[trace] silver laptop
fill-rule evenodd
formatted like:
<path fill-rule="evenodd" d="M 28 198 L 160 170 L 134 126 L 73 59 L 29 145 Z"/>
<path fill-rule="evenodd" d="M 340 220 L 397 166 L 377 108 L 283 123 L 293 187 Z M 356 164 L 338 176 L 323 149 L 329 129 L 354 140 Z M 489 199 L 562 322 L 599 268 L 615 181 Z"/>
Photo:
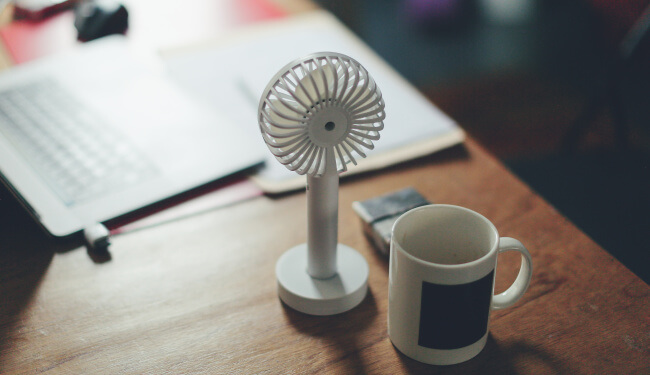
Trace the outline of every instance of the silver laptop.
<path fill-rule="evenodd" d="M 94 223 L 108 220 L 261 163 L 266 152 L 240 128 L 249 124 L 235 124 L 213 109 L 193 100 L 167 79 L 162 65 L 153 54 L 148 55 L 132 48 L 123 36 L 114 36 L 87 43 L 71 52 L 20 65 L 0 74 L 0 174 L 2 180 L 52 236 L 65 236 L 76 232 Z"/>

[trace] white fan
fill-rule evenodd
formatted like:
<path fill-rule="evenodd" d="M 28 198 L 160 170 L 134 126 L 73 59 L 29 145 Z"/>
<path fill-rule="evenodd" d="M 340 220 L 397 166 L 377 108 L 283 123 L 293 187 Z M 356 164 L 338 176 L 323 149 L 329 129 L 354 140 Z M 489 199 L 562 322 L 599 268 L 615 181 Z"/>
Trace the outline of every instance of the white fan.
<path fill-rule="evenodd" d="M 352 58 L 338 53 L 324 52 L 309 55 L 290 63 L 276 74 L 265 89 L 260 101 L 258 121 L 263 138 L 274 156 L 290 170 L 307 175 L 308 225 L 308 242 L 290 249 L 278 261 L 276 268 L 280 298 L 292 308 L 313 315 L 329 315 L 347 311 L 361 302 L 367 293 L 368 265 L 364 258 L 352 248 L 338 243 L 338 172 L 346 171 L 348 162 L 357 163 L 356 156 L 366 157 L 364 150 L 374 148 L 373 142 L 379 139 L 385 117 L 384 103 L 379 89 L 364 67 Z"/>

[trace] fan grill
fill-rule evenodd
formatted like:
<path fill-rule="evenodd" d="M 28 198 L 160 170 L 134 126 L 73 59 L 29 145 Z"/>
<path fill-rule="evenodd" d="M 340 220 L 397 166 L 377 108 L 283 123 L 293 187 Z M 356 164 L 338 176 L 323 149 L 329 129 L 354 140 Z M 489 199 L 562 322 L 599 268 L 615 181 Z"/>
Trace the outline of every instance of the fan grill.
<path fill-rule="evenodd" d="M 290 170 L 298 173 L 319 176 L 324 173 L 327 153 L 333 153 L 336 163 L 336 169 L 340 172 L 347 170 L 347 163 L 357 164 L 355 156 L 367 157 L 363 149 L 372 150 L 374 146 L 373 142 L 379 139 L 385 117 L 384 104 L 380 90 L 365 68 L 353 59 L 344 55 L 335 53 L 318 53 L 295 61 L 284 68 L 271 80 L 262 97 L 259 109 L 259 126 L 264 139 L 273 155 Z"/>

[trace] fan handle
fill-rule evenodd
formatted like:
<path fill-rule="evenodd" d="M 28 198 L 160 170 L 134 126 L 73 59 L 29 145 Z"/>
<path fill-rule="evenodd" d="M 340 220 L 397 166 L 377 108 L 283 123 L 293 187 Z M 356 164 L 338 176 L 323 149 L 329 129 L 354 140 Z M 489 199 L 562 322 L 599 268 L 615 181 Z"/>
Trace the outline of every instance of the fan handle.
<path fill-rule="evenodd" d="M 337 274 L 338 215 L 338 198 L 339 178 L 333 148 L 326 148 L 324 173 L 319 178 L 308 174 L 307 181 L 308 223 L 308 272 L 311 277 L 319 279 L 327 279 Z"/>

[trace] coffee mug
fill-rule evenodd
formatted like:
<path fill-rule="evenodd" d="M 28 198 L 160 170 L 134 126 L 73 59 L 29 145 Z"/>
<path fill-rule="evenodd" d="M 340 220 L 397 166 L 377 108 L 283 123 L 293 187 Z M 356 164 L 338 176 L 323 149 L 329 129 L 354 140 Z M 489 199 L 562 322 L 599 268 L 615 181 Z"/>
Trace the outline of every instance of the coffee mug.
<path fill-rule="evenodd" d="M 412 209 L 400 217 L 393 226 L 390 251 L 388 329 L 389 337 L 396 348 L 408 357 L 427 364 L 448 365 L 463 362 L 476 356 L 484 347 L 487 340 L 490 311 L 511 306 L 523 295 L 529 285 L 532 274 L 532 261 L 528 250 L 517 240 L 505 237 L 500 238 L 496 228 L 488 219 L 469 209 L 451 205 L 433 204 Z M 494 282 L 498 254 L 507 251 L 517 251 L 521 253 L 522 262 L 518 275 L 512 285 L 503 293 L 494 296 Z"/>

